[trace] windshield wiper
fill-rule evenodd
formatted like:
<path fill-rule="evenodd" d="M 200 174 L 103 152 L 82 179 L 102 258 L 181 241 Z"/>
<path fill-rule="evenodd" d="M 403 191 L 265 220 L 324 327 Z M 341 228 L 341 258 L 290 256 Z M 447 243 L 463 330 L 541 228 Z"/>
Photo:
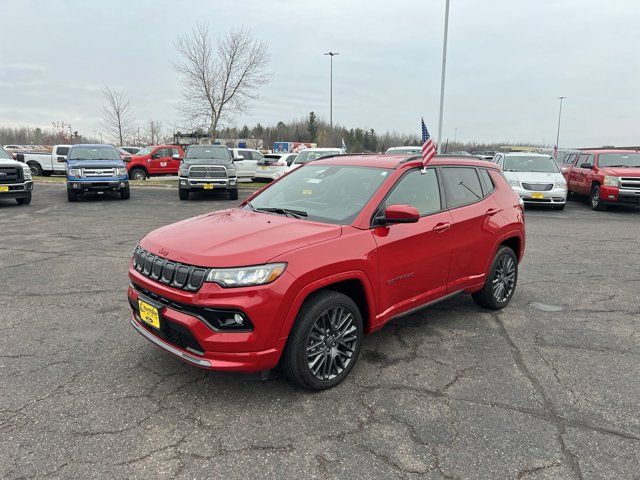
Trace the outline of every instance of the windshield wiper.
<path fill-rule="evenodd" d="M 603 168 L 613 167 L 614 168 L 632 168 L 631 166 L 627 165 L 606 165 L 608 166 L 603 166 Z"/>
<path fill-rule="evenodd" d="M 272 207 L 253 207 L 252 205 L 248 204 L 252 208 L 256 211 L 259 211 L 272 213 L 281 214 L 294 217 L 295 218 L 303 217 L 307 217 L 308 213 L 304 211 L 284 208 Z"/>

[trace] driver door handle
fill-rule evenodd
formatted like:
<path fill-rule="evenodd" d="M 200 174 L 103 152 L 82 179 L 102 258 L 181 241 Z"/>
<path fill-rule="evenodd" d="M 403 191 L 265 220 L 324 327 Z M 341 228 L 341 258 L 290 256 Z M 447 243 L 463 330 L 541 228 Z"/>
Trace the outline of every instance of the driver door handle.
<path fill-rule="evenodd" d="M 485 215 L 490 216 L 492 216 L 500 212 L 500 210 L 496 208 L 491 208 L 486 211 Z"/>
<path fill-rule="evenodd" d="M 434 231 L 438 233 L 441 233 L 447 230 L 451 227 L 451 224 L 447 222 L 443 222 L 445 223 L 440 223 L 436 224 L 433 228 L 433 232 Z"/>

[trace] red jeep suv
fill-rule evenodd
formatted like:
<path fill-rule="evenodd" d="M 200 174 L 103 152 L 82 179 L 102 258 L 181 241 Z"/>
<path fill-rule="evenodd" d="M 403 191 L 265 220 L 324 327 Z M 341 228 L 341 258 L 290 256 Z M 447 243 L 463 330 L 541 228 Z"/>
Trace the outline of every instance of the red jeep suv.
<path fill-rule="evenodd" d="M 307 164 L 255 193 L 237 208 L 206 214 L 157 229 L 144 237 L 135 250 L 130 267 L 128 296 L 133 312 L 132 325 L 144 338 L 193 365 L 216 370 L 253 372 L 271 369 L 279 364 L 287 377 L 305 388 L 317 390 L 333 387 L 345 378 L 357 360 L 364 335 L 375 331 L 391 320 L 460 293 L 471 293 L 477 304 L 490 310 L 506 307 L 514 292 L 525 242 L 523 205 L 495 164 L 467 158 L 438 156 L 423 170 L 420 156 L 355 155 L 331 157 Z"/>

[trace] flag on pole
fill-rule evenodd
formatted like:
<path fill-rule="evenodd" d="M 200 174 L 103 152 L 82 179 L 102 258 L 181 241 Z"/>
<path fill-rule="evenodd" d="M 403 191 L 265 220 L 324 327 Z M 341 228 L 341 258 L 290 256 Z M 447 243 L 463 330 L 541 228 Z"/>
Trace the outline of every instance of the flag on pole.
<path fill-rule="evenodd" d="M 425 124 L 424 119 L 422 119 L 422 154 L 423 166 L 426 167 L 430 160 L 435 156 L 436 152 L 436 148 L 432 140 Z"/>

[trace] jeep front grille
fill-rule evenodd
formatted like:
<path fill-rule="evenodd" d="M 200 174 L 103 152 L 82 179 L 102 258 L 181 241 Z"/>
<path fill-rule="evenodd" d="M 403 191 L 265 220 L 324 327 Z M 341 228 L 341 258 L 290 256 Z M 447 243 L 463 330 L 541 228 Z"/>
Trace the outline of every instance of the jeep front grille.
<path fill-rule="evenodd" d="M 138 246 L 134 252 L 133 259 L 133 263 L 136 270 L 143 275 L 151 279 L 172 287 L 193 292 L 198 291 L 202 285 L 208 273 L 209 269 L 172 261 L 150 253 Z"/>

